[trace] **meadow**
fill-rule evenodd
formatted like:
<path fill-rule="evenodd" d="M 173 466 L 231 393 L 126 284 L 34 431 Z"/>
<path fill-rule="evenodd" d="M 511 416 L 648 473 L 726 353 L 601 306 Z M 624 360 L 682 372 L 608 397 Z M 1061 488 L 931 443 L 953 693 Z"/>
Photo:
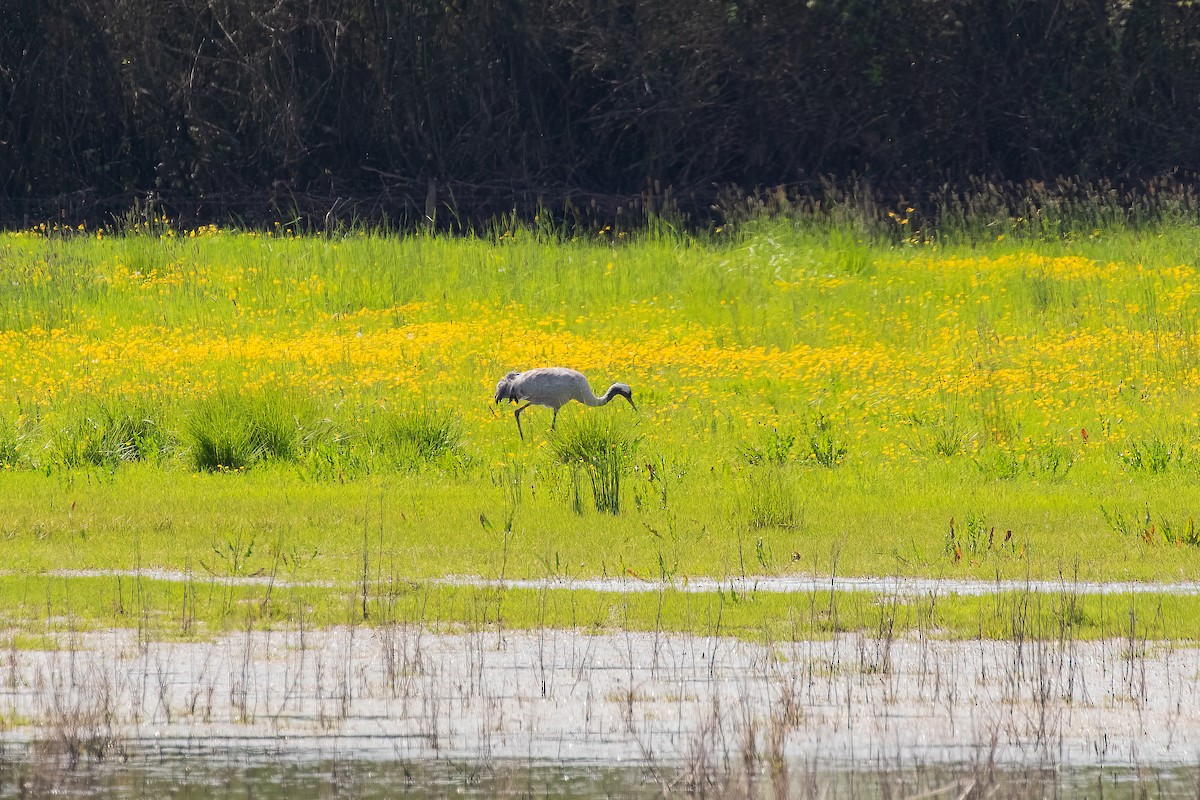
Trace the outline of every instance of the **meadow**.
<path fill-rule="evenodd" d="M 442 578 L 668 581 L 749 579 L 794 574 L 1171 583 L 1200 576 L 1199 479 L 1200 229 L 1183 222 L 1082 229 L 1047 237 L 1005 228 L 958 238 L 908 235 L 905 209 L 895 211 L 892 235 L 869 234 L 852 225 L 761 219 L 695 234 L 667 226 L 566 236 L 539 225 L 500 224 L 487 234 L 349 232 L 307 236 L 288 231 L 177 230 L 160 220 L 113 230 L 44 228 L 0 235 L 0 538 L 5 556 L 0 584 L 10 625 L 72 613 L 109 625 L 148 607 L 186 633 L 231 617 L 266 624 L 301 608 L 324 623 L 402 606 L 406 618 L 533 624 L 583 624 L 707 631 L 725 614 L 745 631 L 768 625 L 878 628 L 888 604 L 870 599 L 837 604 L 745 597 L 595 594 L 445 586 Z M 547 364 L 581 369 L 599 394 L 614 380 L 631 384 L 638 411 L 619 401 L 603 408 L 564 407 L 554 432 L 546 408 L 526 411 L 522 442 L 510 406 L 491 402 L 504 373 Z M 1081 635 L 1127 634 L 1134 606 L 1165 635 L 1193 637 L 1197 598 L 1084 600 L 1069 613 L 1047 600 L 1047 629 L 1078 623 Z M 943 599 L 899 617 L 949 633 L 1008 635 L 1018 600 Z"/>

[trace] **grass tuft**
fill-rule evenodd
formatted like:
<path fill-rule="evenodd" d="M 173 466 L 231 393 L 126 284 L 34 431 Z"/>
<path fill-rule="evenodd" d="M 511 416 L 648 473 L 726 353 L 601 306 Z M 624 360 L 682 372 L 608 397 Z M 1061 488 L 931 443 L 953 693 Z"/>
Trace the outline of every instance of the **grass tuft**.
<path fill-rule="evenodd" d="M 198 402 L 187 418 L 185 430 L 186 442 L 193 467 L 199 471 L 216 472 L 245 470 L 262 461 L 296 462 L 301 454 L 305 433 L 315 427 L 315 415 L 308 403 L 277 393 L 250 395 L 220 393 Z"/>
<path fill-rule="evenodd" d="M 803 516 L 803 510 L 797 490 L 795 481 L 787 467 L 777 464 L 766 464 L 749 471 L 740 504 L 742 517 L 751 529 L 775 528 L 792 529 L 800 527 Z"/>
<path fill-rule="evenodd" d="M 808 428 L 809 456 L 819 465 L 828 468 L 836 467 L 844 460 L 848 452 L 848 444 L 835 422 L 823 413 L 818 413 L 809 421 Z"/>
<path fill-rule="evenodd" d="M 16 469 L 33 465 L 26 449 L 29 436 L 29 426 L 18 421 L 14 422 L 6 418 L 0 417 L 0 469 Z"/>
<path fill-rule="evenodd" d="M 625 423 L 605 414 L 592 414 L 565 422 L 550 434 L 549 441 L 553 456 L 558 463 L 585 470 L 591 481 L 596 511 L 614 514 L 620 514 L 622 478 L 631 467 L 639 440 L 625 431 Z M 572 504 L 577 513 L 582 511 L 577 483 Z"/>
<path fill-rule="evenodd" d="M 50 444 L 53 461 L 67 469 L 90 466 L 113 470 L 122 464 L 143 461 L 157 461 L 168 453 L 173 443 L 173 438 L 164 424 L 164 410 L 146 399 L 120 397 L 94 399 L 84 405 L 65 425 L 54 432 Z"/>
<path fill-rule="evenodd" d="M 461 450 L 462 438 L 461 422 L 456 415 L 428 406 L 423 408 L 401 412 L 383 411 L 372 416 L 368 435 L 374 452 L 386 465 L 411 469 L 434 465 L 450 466 Z"/>
<path fill-rule="evenodd" d="M 1134 471 L 1144 471 L 1153 474 L 1165 472 L 1174 465 L 1182 464 L 1184 449 L 1181 443 L 1169 441 L 1159 436 L 1151 435 L 1141 438 L 1129 438 L 1118 456 L 1125 466 Z"/>
<path fill-rule="evenodd" d="M 795 434 L 789 431 L 781 431 L 777 428 L 773 428 L 768 432 L 764 433 L 760 438 L 759 444 L 743 446 L 740 450 L 741 454 L 748 464 L 755 466 L 766 464 L 783 465 L 794 459 Z"/>

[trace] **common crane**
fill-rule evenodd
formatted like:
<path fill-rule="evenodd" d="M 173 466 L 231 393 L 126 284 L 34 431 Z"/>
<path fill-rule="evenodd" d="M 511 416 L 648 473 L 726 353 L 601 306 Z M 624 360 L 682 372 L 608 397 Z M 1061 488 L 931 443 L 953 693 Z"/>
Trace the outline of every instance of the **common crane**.
<path fill-rule="evenodd" d="M 497 404 L 506 399 L 515 403 L 525 401 L 514 411 L 519 433 L 523 441 L 523 431 L 520 424 L 520 414 L 531 405 L 539 405 L 553 409 L 552 431 L 556 423 L 559 409 L 572 400 L 591 406 L 605 405 L 616 396 L 623 396 L 636 411 L 630 386 L 623 383 L 613 383 L 602 397 L 598 397 L 593 393 L 585 376 L 576 370 L 558 367 L 532 369 L 522 372 L 509 372 L 497 385 L 495 400 Z"/>

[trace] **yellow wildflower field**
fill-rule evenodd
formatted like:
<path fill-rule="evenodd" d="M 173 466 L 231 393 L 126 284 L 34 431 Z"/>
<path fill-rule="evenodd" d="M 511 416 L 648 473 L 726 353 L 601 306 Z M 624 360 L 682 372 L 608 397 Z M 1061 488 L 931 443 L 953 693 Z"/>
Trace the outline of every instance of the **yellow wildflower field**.
<path fill-rule="evenodd" d="M 1200 565 L 1193 484 L 1200 473 L 1198 282 L 1191 233 L 1112 232 L 1110 241 L 1008 242 L 966 247 L 861 244 L 857 255 L 840 252 L 848 237 L 779 222 L 703 237 L 655 235 L 559 240 L 519 231 L 488 237 L 350 235 L 329 237 L 205 230 L 164 236 L 16 233 L 0 237 L 0 475 L 17 510 L 9 534 L 69 525 L 57 510 L 40 518 L 36 499 L 48 484 L 74 504 L 94 479 L 117 508 L 149 493 L 185 510 L 213 492 L 225 503 L 213 518 L 137 520 L 132 510 L 91 519 L 110 536 L 167 525 L 184 537 L 142 537 L 143 555 L 174 569 L 261 521 L 254 511 L 268 485 L 295 485 L 308 510 L 273 524 L 290 526 L 332 574 L 349 573 L 366 511 L 325 518 L 313 505 L 361 509 L 366 495 L 405 492 L 414 506 L 378 512 L 407 575 L 486 574 L 497 557 L 497 519 L 520 541 L 506 570 L 537 576 L 553 562 L 578 574 L 690 575 L 837 569 L 861 573 L 1049 574 L 1079 568 L 1094 576 L 1175 579 Z M 526 440 L 519 440 L 511 409 L 491 403 L 497 380 L 507 372 L 549 364 L 581 369 L 598 395 L 614 380 L 631 384 L 638 407 L 564 408 L 559 427 L 604 423 L 627 447 L 621 513 L 606 516 L 586 506 L 586 477 L 556 456 L 547 410 L 525 412 Z M 188 434 L 206 398 L 283 395 L 305 405 L 295 448 L 237 475 L 198 475 Z M 452 422 L 451 456 L 408 470 L 372 460 L 371 419 L 423 409 Z M 97 429 L 96 404 L 110 410 L 134 405 L 161 430 L 153 464 L 118 441 L 119 458 L 89 463 L 70 439 Z M 334 429 L 331 469 L 316 469 L 318 432 Z M 72 548 L 73 566 L 94 566 L 101 543 Z M 42 568 L 63 554 L 30 545 L 30 567 Z"/>

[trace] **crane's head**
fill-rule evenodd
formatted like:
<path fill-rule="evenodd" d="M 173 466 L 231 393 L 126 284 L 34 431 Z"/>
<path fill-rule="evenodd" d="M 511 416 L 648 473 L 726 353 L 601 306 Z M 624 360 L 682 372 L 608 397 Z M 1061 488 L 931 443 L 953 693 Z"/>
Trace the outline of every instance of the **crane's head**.
<path fill-rule="evenodd" d="M 610 390 L 614 396 L 618 395 L 624 397 L 635 410 L 637 409 L 632 398 L 632 391 L 629 385 L 621 383 L 614 384 Z"/>
<path fill-rule="evenodd" d="M 516 403 L 518 399 L 515 393 L 514 388 L 514 383 L 521 373 L 515 372 L 510 372 L 498 382 L 495 397 L 495 403 L 497 404 L 506 399 Z"/>

